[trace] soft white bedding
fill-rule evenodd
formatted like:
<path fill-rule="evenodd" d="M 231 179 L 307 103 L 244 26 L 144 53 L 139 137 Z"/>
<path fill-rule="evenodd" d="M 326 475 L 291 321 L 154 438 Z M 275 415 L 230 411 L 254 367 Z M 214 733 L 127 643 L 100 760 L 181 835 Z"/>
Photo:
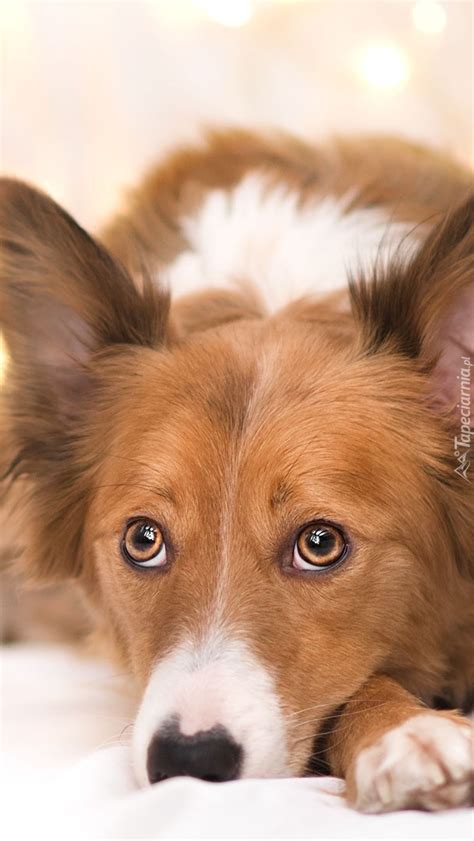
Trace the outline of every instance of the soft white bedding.
<path fill-rule="evenodd" d="M 218 785 L 185 778 L 174 779 L 143 791 L 136 789 L 130 763 L 129 740 L 132 706 L 127 697 L 124 676 L 115 674 L 107 665 L 82 657 L 67 648 L 49 646 L 9 645 L 2 652 L 2 834 L 4 839 L 69 839 L 256 838 L 380 838 L 469 839 L 473 837 L 473 813 L 466 809 L 432 815 L 413 811 L 382 816 L 364 816 L 355 813 L 345 805 L 343 782 L 333 779 L 247 780 Z"/>

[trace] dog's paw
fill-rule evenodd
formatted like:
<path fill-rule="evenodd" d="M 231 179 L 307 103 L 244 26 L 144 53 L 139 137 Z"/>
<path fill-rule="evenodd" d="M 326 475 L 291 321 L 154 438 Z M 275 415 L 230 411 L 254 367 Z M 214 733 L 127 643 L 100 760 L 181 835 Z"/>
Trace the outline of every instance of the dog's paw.
<path fill-rule="evenodd" d="M 358 810 L 369 813 L 378 813 L 410 808 L 436 810 L 470 805 L 473 797 L 473 771 L 474 759 L 473 728 L 470 723 L 434 713 L 420 713 L 388 732 L 374 744 L 364 749 L 356 759 L 354 771 L 355 795 L 355 806 Z"/>

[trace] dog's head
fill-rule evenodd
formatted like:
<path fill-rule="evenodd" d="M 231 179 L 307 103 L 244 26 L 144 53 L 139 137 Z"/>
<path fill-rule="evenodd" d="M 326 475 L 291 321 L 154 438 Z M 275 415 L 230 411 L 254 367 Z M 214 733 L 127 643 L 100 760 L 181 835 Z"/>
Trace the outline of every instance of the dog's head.
<path fill-rule="evenodd" d="M 467 480 L 453 451 L 453 434 L 457 434 L 457 454 L 469 454 L 466 411 L 450 431 L 451 405 L 468 406 L 472 342 L 469 333 L 473 301 L 473 199 L 446 216 L 412 259 L 376 269 L 374 278 L 356 279 L 352 289 L 353 316 L 320 317 L 311 302 L 271 318 L 228 318 L 183 337 L 169 324 L 168 301 L 145 276 L 136 280 L 47 197 L 18 182 L 6 180 L 1 184 L 2 320 L 11 353 L 8 394 L 9 422 L 15 453 L 10 474 L 26 477 L 29 490 L 20 527 L 25 556 L 37 577 L 79 577 L 144 692 L 133 735 L 137 772 L 143 781 L 185 772 L 209 779 L 302 774 L 312 754 L 314 736 L 324 723 L 377 670 L 399 675 L 428 696 L 438 678 L 437 645 L 443 632 L 443 598 L 457 577 L 469 573 Z"/>

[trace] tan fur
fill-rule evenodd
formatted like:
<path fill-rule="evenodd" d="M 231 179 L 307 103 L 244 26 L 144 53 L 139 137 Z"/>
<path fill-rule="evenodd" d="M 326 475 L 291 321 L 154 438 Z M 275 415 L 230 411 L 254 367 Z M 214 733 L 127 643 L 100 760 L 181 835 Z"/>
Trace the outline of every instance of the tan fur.
<path fill-rule="evenodd" d="M 135 280 L 70 221 L 66 223 L 44 197 L 8 182 L 3 189 L 0 218 L 4 239 L 3 319 L 13 351 L 9 420 L 17 459 L 10 473 L 28 478 L 23 561 L 37 577 L 77 575 L 97 612 L 106 616 L 117 649 L 143 688 L 156 660 L 172 648 L 186 629 L 199 636 L 213 603 L 223 552 L 231 559 L 224 606 L 227 625 L 237 627 L 274 676 L 285 714 L 297 714 L 311 705 L 319 705 L 305 721 L 287 725 L 294 774 L 303 773 L 311 757 L 314 736 L 335 711 L 357 705 L 364 711 L 354 729 L 343 713 L 335 718 L 327 755 L 333 770 L 352 780 L 355 757 L 367 743 L 441 694 L 452 706 L 469 705 L 473 690 L 472 486 L 453 474 L 451 414 L 435 411 L 432 398 L 446 304 L 473 281 L 472 203 L 461 204 L 472 185 L 471 175 L 436 153 L 391 139 L 338 142 L 319 150 L 285 136 L 266 138 L 242 132 L 213 134 L 204 148 L 179 152 L 144 180 L 124 213 L 101 235 Z M 386 205 L 395 218 L 434 228 L 410 269 L 395 264 L 383 275 L 357 282 L 352 293 L 353 315 L 344 294 L 317 301 L 295 302 L 272 318 L 266 318 L 257 296 L 244 286 L 239 294 L 204 292 L 175 304 L 166 323 L 166 300 L 151 289 L 148 279 L 184 248 L 176 220 L 213 187 L 235 185 L 245 172 L 257 168 L 297 188 L 302 196 L 353 191 L 352 206 Z M 351 537 L 352 550 L 345 565 L 314 580 L 282 570 L 301 525 L 319 519 L 340 523 Z M 28 355 L 44 338 L 36 334 L 35 293 L 45 282 L 48 301 L 60 301 L 57 317 L 65 317 L 80 348 L 67 346 L 62 363 L 65 378 L 76 354 L 82 361 L 73 392 L 64 393 L 62 375 L 40 393 L 48 369 Z M 150 575 L 134 570 L 120 558 L 120 541 L 127 518 L 148 515 L 164 527 L 172 563 L 169 573 Z M 34 233 L 50 216 L 63 236 L 61 248 Z M 26 298 L 30 307 L 20 329 L 15 319 Z M 26 403 L 22 396 L 34 370 L 34 387 Z M 31 275 L 33 292 L 22 287 L 26 269 Z M 42 280 L 49 259 L 55 266 L 47 281 Z M 381 698 L 387 702 L 387 715 L 377 710 Z"/>
<path fill-rule="evenodd" d="M 249 171 L 262 171 L 268 176 L 268 184 L 283 183 L 299 192 L 302 204 L 316 195 L 344 196 L 351 190 L 353 197 L 349 207 L 389 206 L 393 220 L 407 220 L 416 223 L 432 220 L 458 202 L 472 186 L 472 175 L 446 156 L 420 145 L 387 137 L 365 137 L 355 140 L 336 139 L 324 146 L 311 145 L 283 132 L 270 132 L 260 135 L 242 130 L 210 131 L 201 147 L 192 146 L 179 149 L 146 176 L 138 188 L 130 194 L 126 210 L 101 232 L 102 241 L 133 271 L 139 269 L 145 259 L 158 269 L 173 259 L 186 246 L 176 226 L 177 219 L 199 205 L 209 189 L 233 187 Z"/>

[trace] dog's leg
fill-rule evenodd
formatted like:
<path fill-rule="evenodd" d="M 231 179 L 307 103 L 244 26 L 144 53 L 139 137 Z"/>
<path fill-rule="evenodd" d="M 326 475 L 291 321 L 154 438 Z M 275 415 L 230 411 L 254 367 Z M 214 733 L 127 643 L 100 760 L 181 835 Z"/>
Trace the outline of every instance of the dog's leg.
<path fill-rule="evenodd" d="M 419 808 L 433 810 L 469 805 L 473 800 L 474 741 L 472 723 L 454 712 L 439 712 L 428 709 L 395 681 L 379 675 L 370 679 L 352 699 L 338 717 L 328 745 L 328 757 L 332 771 L 346 779 L 348 801 L 359 810 L 372 813 L 411 808 Z"/>

